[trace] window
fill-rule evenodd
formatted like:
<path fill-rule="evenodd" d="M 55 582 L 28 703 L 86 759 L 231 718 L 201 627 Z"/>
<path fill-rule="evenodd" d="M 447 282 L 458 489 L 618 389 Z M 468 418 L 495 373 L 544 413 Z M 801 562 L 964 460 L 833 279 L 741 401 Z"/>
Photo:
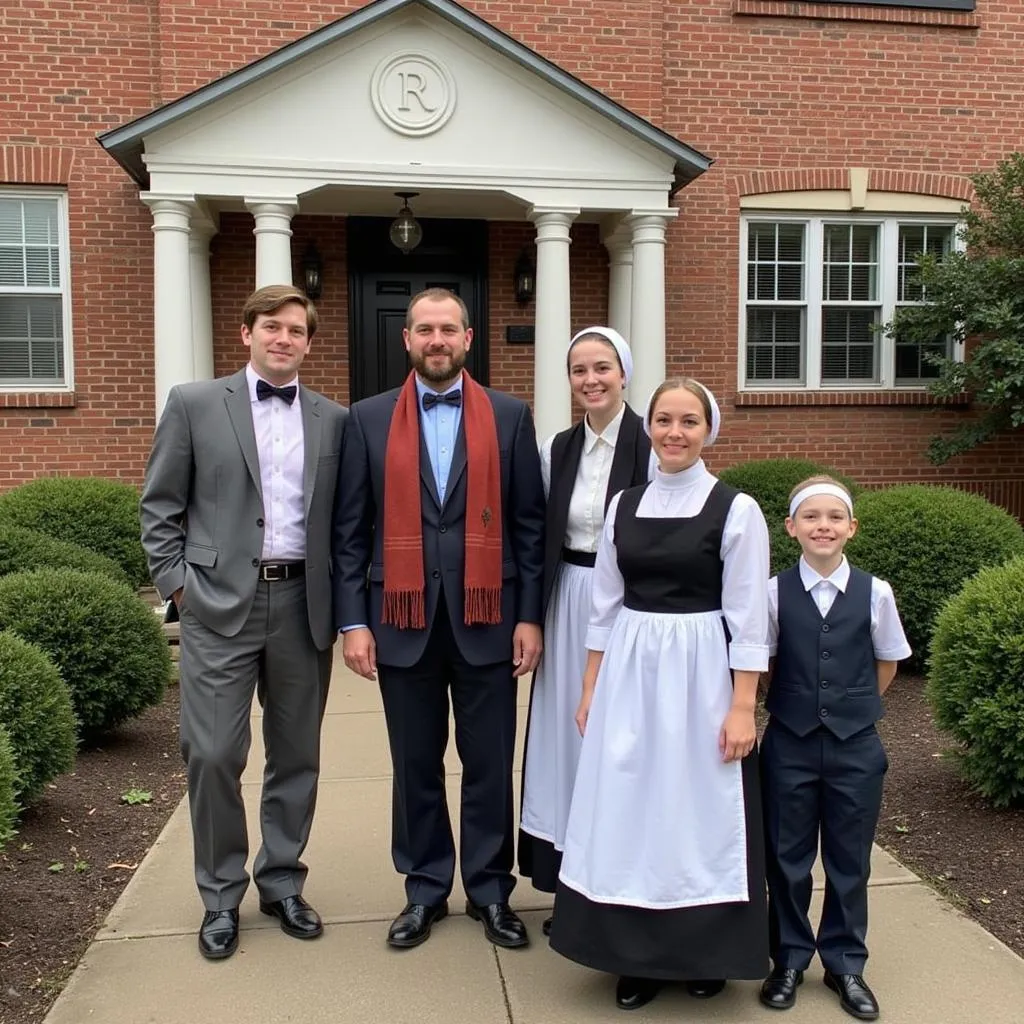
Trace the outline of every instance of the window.
<path fill-rule="evenodd" d="M 923 386 L 940 372 L 927 358 L 929 353 L 952 355 L 950 340 L 944 337 L 926 345 L 889 338 L 880 329 L 899 307 L 927 301 L 916 273 L 916 256 L 927 251 L 940 259 L 954 247 L 956 225 L 952 218 L 897 219 L 840 214 L 825 216 L 763 214 L 744 218 L 741 290 L 743 296 L 741 361 L 744 387 L 782 389 L 859 389 L 885 387 Z"/>
<path fill-rule="evenodd" d="M 65 195 L 51 192 L 13 192 L 0 189 L 0 389 L 37 389 L 66 388 L 69 382 L 68 333 L 69 315 L 68 250 Z"/>

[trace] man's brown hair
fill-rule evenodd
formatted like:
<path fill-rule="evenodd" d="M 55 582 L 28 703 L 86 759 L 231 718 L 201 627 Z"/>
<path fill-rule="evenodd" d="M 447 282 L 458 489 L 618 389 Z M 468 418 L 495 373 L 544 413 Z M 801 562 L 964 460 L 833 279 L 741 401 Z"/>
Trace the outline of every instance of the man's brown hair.
<path fill-rule="evenodd" d="M 299 289 L 291 285 L 268 285 L 257 290 L 250 295 L 243 308 L 242 319 L 245 327 L 251 332 L 258 316 L 276 313 L 284 306 L 290 303 L 298 303 L 305 309 L 308 335 L 311 340 L 318 328 L 318 314 L 312 301 Z"/>
<path fill-rule="evenodd" d="M 408 305 L 405 326 L 408 331 L 413 327 L 412 310 L 419 301 L 426 300 L 437 303 L 453 299 L 459 306 L 461 313 L 461 325 L 463 330 L 467 330 L 469 326 L 469 314 L 467 306 L 461 297 L 446 288 L 438 287 L 431 287 L 420 292 L 413 297 Z"/>

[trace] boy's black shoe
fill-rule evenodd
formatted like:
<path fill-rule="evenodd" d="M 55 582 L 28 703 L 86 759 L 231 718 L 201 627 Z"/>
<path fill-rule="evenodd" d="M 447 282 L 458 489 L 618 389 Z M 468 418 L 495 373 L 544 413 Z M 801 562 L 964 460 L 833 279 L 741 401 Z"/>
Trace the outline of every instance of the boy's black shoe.
<path fill-rule="evenodd" d="M 775 967 L 762 984 L 760 992 L 760 1000 L 762 1004 L 770 1008 L 782 1010 L 789 1009 L 795 1004 L 798 986 L 803 983 L 803 971 L 791 968 Z"/>
<path fill-rule="evenodd" d="M 824 984 L 839 995 L 841 1007 L 849 1014 L 860 1020 L 876 1020 L 879 1015 L 879 1007 L 876 999 L 861 975 L 849 974 L 835 974 L 826 970 L 824 976 Z"/>
<path fill-rule="evenodd" d="M 662 986 L 662 982 L 655 980 L 624 976 L 619 978 L 616 989 L 616 1003 L 619 1008 L 625 1010 L 635 1010 L 645 1005 L 655 998 Z"/>

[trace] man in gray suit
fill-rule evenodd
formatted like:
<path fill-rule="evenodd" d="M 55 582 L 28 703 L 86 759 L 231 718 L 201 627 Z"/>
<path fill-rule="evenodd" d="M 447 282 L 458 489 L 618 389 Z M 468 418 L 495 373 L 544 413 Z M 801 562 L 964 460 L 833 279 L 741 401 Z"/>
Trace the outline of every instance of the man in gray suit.
<path fill-rule="evenodd" d="M 277 917 L 285 933 L 304 940 L 322 934 L 322 921 L 301 895 L 307 869 L 300 859 L 309 837 L 318 781 L 320 727 L 328 690 L 334 632 L 330 577 L 330 545 L 339 460 L 347 410 L 298 384 L 297 375 L 317 327 L 316 309 L 300 290 L 282 285 L 259 288 L 244 305 L 241 337 L 251 356 L 247 366 L 230 377 L 173 387 L 155 433 L 141 500 L 142 539 L 155 587 L 178 607 L 181 626 L 181 747 L 187 768 L 197 884 L 206 910 L 199 934 L 199 949 L 207 959 L 226 959 L 238 946 L 238 907 L 250 879 L 245 868 L 249 846 L 240 783 L 250 744 L 249 718 L 254 689 L 261 700 L 266 758 L 261 805 L 262 844 L 252 867 L 263 913 Z"/>

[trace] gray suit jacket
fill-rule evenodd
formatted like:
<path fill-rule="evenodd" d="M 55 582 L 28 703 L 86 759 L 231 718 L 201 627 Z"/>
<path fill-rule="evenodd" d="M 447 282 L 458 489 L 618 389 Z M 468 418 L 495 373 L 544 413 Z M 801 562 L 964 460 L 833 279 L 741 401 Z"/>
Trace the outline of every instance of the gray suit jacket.
<path fill-rule="evenodd" d="M 155 433 L 140 504 L 142 540 L 154 584 L 165 599 L 184 586 L 184 602 L 203 625 L 224 636 L 235 636 L 243 627 L 255 597 L 264 533 L 264 517 L 259 462 L 245 369 L 229 377 L 173 387 Z M 304 434 L 304 488 L 306 519 L 306 589 L 311 636 L 318 650 L 327 650 L 335 640 L 331 593 L 331 536 L 339 461 L 347 409 L 299 385 Z"/>

